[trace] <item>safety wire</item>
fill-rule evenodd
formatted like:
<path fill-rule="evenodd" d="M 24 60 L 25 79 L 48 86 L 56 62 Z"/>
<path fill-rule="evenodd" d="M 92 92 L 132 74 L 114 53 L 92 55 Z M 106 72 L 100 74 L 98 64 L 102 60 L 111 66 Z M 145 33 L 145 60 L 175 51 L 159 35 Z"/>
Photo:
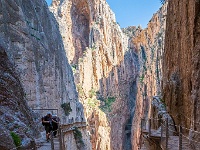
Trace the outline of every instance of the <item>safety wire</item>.
<path fill-rule="evenodd" d="M 170 129 L 169 130 L 169 126 L 167 129 L 170 131 L 171 131 L 178 134 L 178 132 L 174 130 Z M 166 127 L 162 122 L 161 125 L 162 125 L 166 128 Z"/>
<path fill-rule="evenodd" d="M 196 124 L 200 124 L 200 122 L 196 122 L 192 120 L 188 117 L 187 117 L 181 113 L 179 114 L 178 114 L 172 118 L 178 118 L 178 116 L 182 116 L 189 120 L 193 123 Z"/>
<path fill-rule="evenodd" d="M 176 131 L 174 131 L 170 129 L 169 128 L 169 126 L 167 129 L 173 132 L 176 133 L 180 134 L 191 142 L 192 141 L 196 143 L 199 143 L 200 145 L 200 142 L 198 141 L 194 141 L 196 140 L 191 139 L 183 134 L 184 133 L 180 133 Z M 182 127 L 182 128 L 187 130 L 192 131 L 196 133 L 200 134 L 200 132 L 190 129 L 189 129 L 185 127 L 180 126 Z M 161 123 L 165 128 L 166 126 L 165 125 Z M 177 126 L 177 125 L 176 124 L 176 126 Z"/>

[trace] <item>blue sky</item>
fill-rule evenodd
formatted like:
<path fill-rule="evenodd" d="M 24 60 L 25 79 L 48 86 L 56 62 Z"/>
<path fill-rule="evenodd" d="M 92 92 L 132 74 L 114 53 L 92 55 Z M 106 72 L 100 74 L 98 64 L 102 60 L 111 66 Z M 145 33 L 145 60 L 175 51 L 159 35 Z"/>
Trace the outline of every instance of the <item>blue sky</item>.
<path fill-rule="evenodd" d="M 161 7 L 160 0 L 107 0 L 108 3 L 115 14 L 116 16 L 117 21 L 120 25 L 123 28 L 129 26 L 136 26 L 141 25 L 143 29 L 144 28 L 148 25 L 147 24 L 152 17 L 155 12 Z M 46 0 L 49 6 L 52 0 Z"/>

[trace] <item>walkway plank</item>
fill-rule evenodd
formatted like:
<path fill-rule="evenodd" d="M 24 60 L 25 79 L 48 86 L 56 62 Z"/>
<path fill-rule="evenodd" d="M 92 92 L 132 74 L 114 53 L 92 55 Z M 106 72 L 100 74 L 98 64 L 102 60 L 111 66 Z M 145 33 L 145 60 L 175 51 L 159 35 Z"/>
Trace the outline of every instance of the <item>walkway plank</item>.
<path fill-rule="evenodd" d="M 179 150 L 179 136 L 169 136 L 168 141 L 168 149 L 171 150 Z M 146 135 L 147 135 L 147 137 L 151 140 L 156 140 L 156 139 L 160 141 L 161 139 L 161 132 L 158 130 L 151 129 L 151 135 L 149 135 L 148 130 L 142 130 L 143 134 Z M 188 139 L 187 139 L 183 137 L 182 138 L 182 150 L 191 150 L 190 148 Z M 162 143 L 166 143 L 166 137 L 164 132 L 162 138 L 163 138 Z M 143 144 L 140 150 L 147 150 L 147 146 L 146 148 L 145 144 Z"/>
<path fill-rule="evenodd" d="M 37 149 L 40 150 L 51 150 L 51 142 L 47 142 L 45 139 L 40 145 L 42 146 L 39 146 L 39 144 Z M 54 150 L 60 150 L 59 147 L 59 142 L 58 138 L 54 138 L 53 141 L 54 139 Z"/>

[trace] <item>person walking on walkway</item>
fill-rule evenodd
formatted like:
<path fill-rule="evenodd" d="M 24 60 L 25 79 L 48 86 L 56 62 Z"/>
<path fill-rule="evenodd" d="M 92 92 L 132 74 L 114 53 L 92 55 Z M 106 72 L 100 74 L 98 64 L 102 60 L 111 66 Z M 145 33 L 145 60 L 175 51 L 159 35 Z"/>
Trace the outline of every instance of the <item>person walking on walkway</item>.
<path fill-rule="evenodd" d="M 57 115 L 52 115 L 52 118 L 53 122 L 52 120 L 53 129 L 53 133 L 54 137 L 56 137 L 59 124 L 60 119 L 59 118 Z"/>
<path fill-rule="evenodd" d="M 49 111 L 46 116 L 42 117 L 42 123 L 45 127 L 46 135 L 46 139 L 48 143 L 50 138 L 50 133 L 53 129 L 52 123 L 53 119 L 52 120 L 52 115 Z"/>

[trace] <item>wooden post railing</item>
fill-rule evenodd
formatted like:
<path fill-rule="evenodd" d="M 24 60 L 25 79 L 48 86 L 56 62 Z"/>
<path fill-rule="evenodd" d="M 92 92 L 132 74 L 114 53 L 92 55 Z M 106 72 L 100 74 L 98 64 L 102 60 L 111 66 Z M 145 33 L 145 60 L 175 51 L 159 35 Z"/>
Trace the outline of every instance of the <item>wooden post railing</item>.
<path fill-rule="evenodd" d="M 65 143 L 64 138 L 64 134 L 65 133 L 61 132 L 62 142 L 62 150 L 65 150 Z"/>
<path fill-rule="evenodd" d="M 161 143 L 161 147 L 162 147 L 162 140 L 163 140 L 163 137 L 162 136 L 163 136 L 163 125 L 161 121 L 161 142 L 160 143 Z M 161 120 L 162 121 L 162 120 Z"/>
<path fill-rule="evenodd" d="M 168 139 L 169 135 L 168 128 L 168 118 L 166 118 L 166 126 L 165 124 L 166 128 L 166 150 L 168 149 Z"/>
<path fill-rule="evenodd" d="M 62 133 L 61 135 L 62 129 L 60 125 L 59 128 L 59 146 L 61 150 L 62 150 L 63 147 L 62 136 L 61 137 Z"/>
<path fill-rule="evenodd" d="M 151 134 L 151 119 L 149 119 L 149 130 L 148 128 L 149 132 L 149 137 Z"/>
<path fill-rule="evenodd" d="M 143 119 L 141 119 L 141 133 L 143 129 Z"/>
<path fill-rule="evenodd" d="M 182 126 L 179 125 L 179 150 L 182 150 Z"/>
<path fill-rule="evenodd" d="M 74 122 L 76 123 L 61 125 L 59 127 L 59 144 L 60 150 L 65 150 L 66 146 L 65 148 L 66 145 L 65 144 L 64 137 L 66 133 L 73 130 L 72 127 L 76 127 L 75 126 L 79 128 L 79 127 L 82 128 L 87 126 L 86 123 L 87 122 Z"/>
<path fill-rule="evenodd" d="M 54 150 L 54 144 L 53 137 L 54 135 L 52 131 L 50 132 L 51 140 L 51 150 Z"/>

